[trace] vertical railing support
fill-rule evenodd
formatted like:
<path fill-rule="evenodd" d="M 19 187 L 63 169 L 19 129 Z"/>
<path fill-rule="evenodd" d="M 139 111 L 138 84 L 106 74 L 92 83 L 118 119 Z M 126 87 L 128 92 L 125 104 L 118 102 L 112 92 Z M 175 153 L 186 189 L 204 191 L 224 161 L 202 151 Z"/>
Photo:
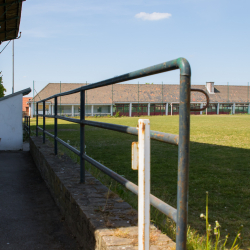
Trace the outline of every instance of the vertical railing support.
<path fill-rule="evenodd" d="M 149 250 L 150 244 L 150 123 L 149 119 L 139 119 L 139 129 L 138 134 L 139 146 L 139 157 L 138 182 L 139 186 L 138 199 L 138 250 Z"/>
<path fill-rule="evenodd" d="M 85 152 L 85 139 L 84 128 L 84 124 L 80 124 L 80 183 L 85 183 L 85 160 L 83 159 L 83 155 Z M 82 90 L 80 92 L 80 121 L 85 120 L 85 92 L 86 91 Z"/>
<path fill-rule="evenodd" d="M 36 103 L 36 137 L 38 137 L 38 103 Z"/>
<path fill-rule="evenodd" d="M 55 97 L 54 100 L 54 154 L 57 155 L 57 117 L 56 119 L 57 113 L 57 97 Z"/>
<path fill-rule="evenodd" d="M 28 116 L 28 123 L 29 129 L 28 127 L 29 131 L 29 138 L 30 136 L 30 116 Z"/>
<path fill-rule="evenodd" d="M 45 101 L 43 101 L 43 143 L 45 143 Z"/>
<path fill-rule="evenodd" d="M 188 182 L 189 162 L 189 158 L 190 122 L 190 75 L 181 75 L 180 84 L 180 93 L 179 116 L 179 135 L 178 158 L 178 174 L 177 197 L 177 214 L 176 237 L 176 250 L 186 250 L 187 231 L 188 211 Z"/>

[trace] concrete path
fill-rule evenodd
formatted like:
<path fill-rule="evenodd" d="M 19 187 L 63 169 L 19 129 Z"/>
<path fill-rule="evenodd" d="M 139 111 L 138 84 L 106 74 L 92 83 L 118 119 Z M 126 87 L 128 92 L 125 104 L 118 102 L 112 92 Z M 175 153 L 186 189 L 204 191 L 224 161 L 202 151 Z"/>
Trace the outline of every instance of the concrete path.
<path fill-rule="evenodd" d="M 58 209 L 38 171 L 31 157 L 29 152 L 22 151 L 8 152 L 0 151 L 0 250 L 19 250 L 54 249 L 71 250 L 80 249 L 79 245 L 70 233 L 69 229 L 67 228 L 61 215 Z"/>

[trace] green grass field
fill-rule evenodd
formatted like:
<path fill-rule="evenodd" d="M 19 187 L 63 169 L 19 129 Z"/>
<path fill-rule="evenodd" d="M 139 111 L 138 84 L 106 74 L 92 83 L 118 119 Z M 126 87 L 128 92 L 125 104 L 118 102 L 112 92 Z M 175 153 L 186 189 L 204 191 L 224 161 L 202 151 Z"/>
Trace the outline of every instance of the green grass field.
<path fill-rule="evenodd" d="M 205 212 L 205 193 L 209 190 L 209 220 L 213 228 L 215 219 L 221 224 L 222 238 L 229 233 L 232 242 L 240 225 L 244 225 L 242 236 L 242 249 L 247 249 L 250 245 L 250 149 L 250 115 L 216 115 L 214 116 L 191 116 L 190 168 L 189 173 L 189 225 L 201 235 L 205 233 L 205 222 L 200 219 L 200 214 Z M 86 154 L 99 161 L 119 174 L 136 183 L 138 178 L 137 171 L 131 170 L 131 143 L 138 140 L 136 136 L 129 135 L 117 132 L 86 126 Z M 173 206 L 176 208 L 178 147 L 155 141 L 151 141 L 151 193 Z M 178 134 L 178 116 L 150 116 L 151 130 Z M 59 125 L 58 137 L 65 141 L 70 140 L 71 145 L 79 148 L 79 125 L 60 120 Z M 112 189 L 118 192 L 120 196 L 136 208 L 137 204 L 137 197 L 125 191 L 113 181 L 105 177 L 98 171 L 87 165 L 88 169 L 108 186 L 112 183 Z M 121 117 L 123 118 L 86 118 L 90 120 L 133 126 L 137 126 L 138 118 Z M 167 219 L 152 208 L 152 220 L 163 226 Z M 46 119 L 46 129 L 53 133 L 53 119 Z M 174 233 L 170 222 L 166 231 L 173 237 Z M 68 153 L 76 161 L 77 157 L 60 145 L 61 150 Z M 35 126 L 35 118 L 30 124 Z M 39 119 L 39 126 L 43 121 Z"/>

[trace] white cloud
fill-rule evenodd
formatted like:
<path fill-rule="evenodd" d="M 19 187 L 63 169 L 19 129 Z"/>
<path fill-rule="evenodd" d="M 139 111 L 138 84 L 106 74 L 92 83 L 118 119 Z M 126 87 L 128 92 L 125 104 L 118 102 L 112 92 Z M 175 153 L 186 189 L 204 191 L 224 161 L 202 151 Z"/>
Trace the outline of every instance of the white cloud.
<path fill-rule="evenodd" d="M 135 17 L 139 19 L 146 20 L 154 21 L 163 19 L 170 18 L 172 15 L 169 13 L 160 13 L 154 12 L 151 14 L 143 12 L 141 12 L 135 15 Z"/>

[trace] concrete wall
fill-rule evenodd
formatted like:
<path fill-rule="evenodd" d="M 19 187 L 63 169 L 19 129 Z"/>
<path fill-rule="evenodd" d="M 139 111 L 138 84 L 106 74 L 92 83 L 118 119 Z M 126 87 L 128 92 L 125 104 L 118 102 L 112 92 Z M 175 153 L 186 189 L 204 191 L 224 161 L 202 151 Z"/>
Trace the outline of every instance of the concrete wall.
<path fill-rule="evenodd" d="M 20 94 L 4 100 L 0 101 L 0 150 L 18 150 L 22 149 L 23 144 L 23 140 L 22 117 L 22 100 L 23 94 Z"/>

